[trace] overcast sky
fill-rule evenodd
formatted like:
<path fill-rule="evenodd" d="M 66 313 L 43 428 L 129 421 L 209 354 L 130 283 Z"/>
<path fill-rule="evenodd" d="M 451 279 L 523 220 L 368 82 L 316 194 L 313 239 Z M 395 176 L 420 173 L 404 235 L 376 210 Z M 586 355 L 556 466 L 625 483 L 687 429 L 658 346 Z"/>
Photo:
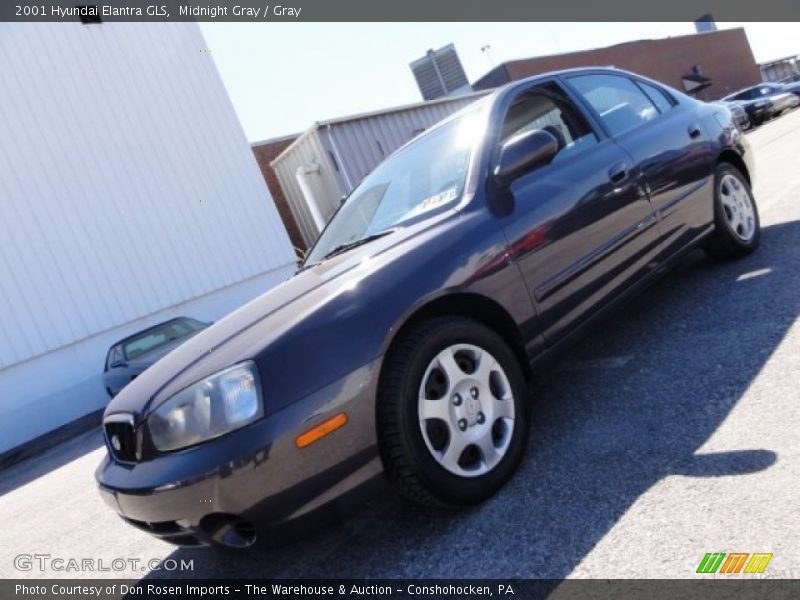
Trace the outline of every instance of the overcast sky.
<path fill-rule="evenodd" d="M 474 81 L 494 65 L 512 59 L 580 50 L 638 39 L 667 37 L 695 32 L 691 23 L 319 23 L 200 23 L 203 33 L 249 140 L 254 141 L 302 131 L 315 121 L 419 101 L 421 97 L 408 64 L 428 51 L 454 42 L 470 82 Z M 745 26 L 756 60 L 761 62 L 800 52 L 797 23 L 721 23 L 720 28 Z M 480 50 L 485 45 L 492 46 L 487 55 Z"/>

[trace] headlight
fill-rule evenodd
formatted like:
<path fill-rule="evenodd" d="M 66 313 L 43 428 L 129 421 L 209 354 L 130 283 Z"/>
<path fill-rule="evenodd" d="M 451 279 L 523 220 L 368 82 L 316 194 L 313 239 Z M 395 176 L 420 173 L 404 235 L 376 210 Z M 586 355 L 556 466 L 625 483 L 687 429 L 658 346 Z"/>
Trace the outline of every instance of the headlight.
<path fill-rule="evenodd" d="M 179 392 L 156 409 L 147 419 L 151 438 L 156 448 L 161 451 L 170 451 L 193 445 L 225 434 L 249 424 L 261 418 L 264 412 L 257 372 L 254 364 L 248 361 L 229 368 L 200 381 Z"/>

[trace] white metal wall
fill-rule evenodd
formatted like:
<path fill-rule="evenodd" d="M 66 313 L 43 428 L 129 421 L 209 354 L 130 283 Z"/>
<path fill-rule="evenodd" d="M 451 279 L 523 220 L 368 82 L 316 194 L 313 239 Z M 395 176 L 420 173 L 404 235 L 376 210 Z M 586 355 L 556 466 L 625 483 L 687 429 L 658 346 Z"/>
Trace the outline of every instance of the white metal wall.
<path fill-rule="evenodd" d="M 421 132 L 488 93 L 484 93 L 451 98 L 345 119 L 324 122 L 309 129 L 273 161 L 272 165 L 306 244 L 310 245 L 319 234 L 308 207 L 308 203 L 297 182 L 295 173 L 300 165 L 320 164 L 320 171 L 308 177 L 323 216 L 328 219 L 339 205 L 341 196 L 348 193 L 385 158 Z"/>
<path fill-rule="evenodd" d="M 340 167 L 346 174 L 352 185 L 345 190 L 349 192 L 386 157 L 417 135 L 450 115 L 474 102 L 487 93 L 456 97 L 417 106 L 409 110 L 401 110 L 362 118 L 343 121 L 321 130 L 321 134 L 327 145 L 336 146 L 341 163 Z"/>
<path fill-rule="evenodd" d="M 222 314 L 236 307 L 229 300 L 243 301 L 241 284 L 261 281 L 251 295 L 287 276 L 295 259 L 287 236 L 201 34 L 195 23 L 109 23 L 86 25 L 75 23 L 0 24 L 0 377 L 0 413 L 39 404 L 58 413 L 58 389 L 78 385 L 102 370 L 103 346 L 84 341 L 132 332 L 133 328 L 202 299 L 217 299 L 204 312 Z M 81 346 L 92 361 L 72 356 L 83 368 L 63 373 L 43 390 L 41 384 L 27 386 L 18 378 L 25 364 Z M 61 420 L 87 413 L 99 403 L 96 397 L 73 410 L 66 410 Z M 0 424 L 0 452 L 7 444 L 6 432 Z"/>
<path fill-rule="evenodd" d="M 307 201 L 296 178 L 297 168 L 303 166 L 319 165 L 319 171 L 308 176 L 308 181 L 317 201 L 322 215 L 326 219 L 332 214 L 346 189 L 336 177 L 337 173 L 329 154 L 322 145 L 322 141 L 316 129 L 312 129 L 299 137 L 289 148 L 291 152 L 283 154 L 272 163 L 276 176 L 305 243 L 309 248 L 319 233 Z"/>

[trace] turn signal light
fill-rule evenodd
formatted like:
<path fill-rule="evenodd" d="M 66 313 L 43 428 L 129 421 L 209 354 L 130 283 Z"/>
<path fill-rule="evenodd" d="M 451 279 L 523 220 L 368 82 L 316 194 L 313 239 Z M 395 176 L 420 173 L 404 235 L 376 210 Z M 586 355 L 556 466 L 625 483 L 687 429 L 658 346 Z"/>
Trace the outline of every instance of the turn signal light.
<path fill-rule="evenodd" d="M 304 448 L 324 437 L 343 426 L 348 422 L 348 416 L 344 413 L 339 413 L 300 435 L 295 439 L 297 448 Z"/>

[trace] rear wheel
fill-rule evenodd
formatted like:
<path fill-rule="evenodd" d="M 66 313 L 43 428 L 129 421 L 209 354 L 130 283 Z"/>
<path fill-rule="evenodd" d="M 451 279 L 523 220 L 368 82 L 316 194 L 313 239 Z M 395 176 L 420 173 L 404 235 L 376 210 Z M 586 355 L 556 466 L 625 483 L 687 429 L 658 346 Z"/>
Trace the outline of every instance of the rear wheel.
<path fill-rule="evenodd" d="M 441 318 L 422 323 L 403 336 L 388 355 L 378 399 L 378 424 L 382 456 L 389 476 L 406 498 L 424 504 L 467 505 L 482 501 L 497 491 L 514 473 L 522 459 L 528 436 L 528 421 L 525 403 L 525 383 L 517 358 L 502 338 L 489 328 L 473 320 L 462 318 Z"/>
<path fill-rule="evenodd" d="M 754 251 L 758 246 L 760 239 L 760 222 L 757 207 L 750 188 L 742 174 L 730 164 L 723 163 L 718 166 L 715 176 L 715 231 L 705 247 L 709 255 L 719 260 L 729 260 L 742 257 Z"/>

